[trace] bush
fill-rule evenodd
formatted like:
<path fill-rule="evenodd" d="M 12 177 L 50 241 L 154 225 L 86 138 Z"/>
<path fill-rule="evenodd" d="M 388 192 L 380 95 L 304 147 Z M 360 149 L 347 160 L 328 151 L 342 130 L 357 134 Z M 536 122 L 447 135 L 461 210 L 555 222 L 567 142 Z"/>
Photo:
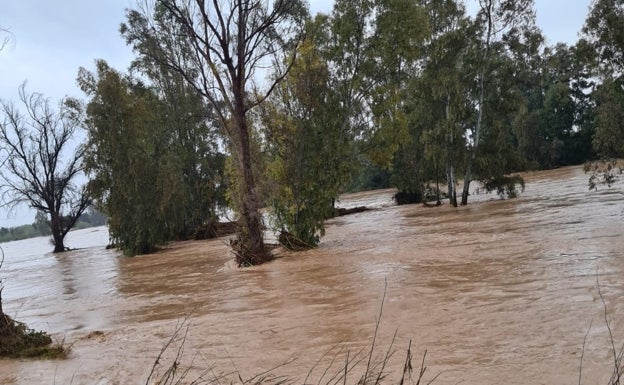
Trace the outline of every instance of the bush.
<path fill-rule="evenodd" d="M 67 349 L 61 344 L 52 344 L 52 339 L 48 334 L 42 331 L 36 331 L 27 327 L 25 324 L 14 320 L 5 314 L 0 314 L 0 357 L 11 357 L 15 358 L 24 357 L 39 357 L 56 358 L 65 357 L 67 353 Z"/>

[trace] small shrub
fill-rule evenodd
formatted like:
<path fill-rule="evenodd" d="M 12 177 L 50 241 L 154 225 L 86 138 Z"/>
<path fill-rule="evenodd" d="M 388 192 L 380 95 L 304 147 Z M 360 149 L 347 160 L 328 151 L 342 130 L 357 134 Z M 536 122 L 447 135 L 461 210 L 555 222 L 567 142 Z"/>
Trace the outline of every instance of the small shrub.
<path fill-rule="evenodd" d="M 16 358 L 33 357 L 56 358 L 63 358 L 67 355 L 68 348 L 60 344 L 53 344 L 50 336 L 46 333 L 42 331 L 37 331 L 29 328 L 23 323 L 14 320 L 6 315 L 0 315 L 0 357 L 11 357 Z"/>

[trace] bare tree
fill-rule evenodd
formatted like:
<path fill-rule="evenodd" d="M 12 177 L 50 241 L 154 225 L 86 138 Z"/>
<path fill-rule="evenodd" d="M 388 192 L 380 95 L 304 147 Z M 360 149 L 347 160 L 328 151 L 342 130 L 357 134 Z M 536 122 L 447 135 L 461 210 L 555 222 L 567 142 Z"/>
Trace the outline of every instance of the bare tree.
<path fill-rule="evenodd" d="M 25 111 L 23 114 L 12 102 L 0 101 L 0 151 L 5 158 L 5 165 L 0 171 L 0 191 L 2 191 L 2 207 L 12 208 L 21 204 L 26 204 L 33 209 L 40 210 L 48 215 L 54 246 L 54 252 L 65 252 L 64 238 L 91 202 L 85 186 L 80 187 L 75 182 L 83 173 L 82 159 L 84 154 L 84 146 L 74 147 L 72 141 L 78 122 L 68 114 L 64 106 L 58 111 L 52 109 L 48 100 L 38 93 L 27 94 L 23 84 L 18 92 Z"/>
<path fill-rule="evenodd" d="M 284 61 L 285 46 L 291 43 L 297 45 L 301 37 L 303 23 L 298 18 L 306 9 L 299 0 L 275 0 L 271 6 L 267 0 L 146 0 L 141 7 L 141 12 L 131 10 L 128 14 L 129 25 L 122 26 L 122 32 L 135 49 L 182 75 L 188 83 L 198 91 L 216 111 L 234 161 L 237 189 L 236 203 L 239 216 L 238 240 L 234 243 L 238 265 L 259 264 L 271 259 L 263 243 L 263 221 L 260 213 L 254 173 L 252 169 L 250 111 L 264 101 L 286 75 L 294 60 L 294 55 Z M 268 69 L 285 64 L 283 70 L 264 83 L 264 87 L 257 87 L 256 78 Z"/>

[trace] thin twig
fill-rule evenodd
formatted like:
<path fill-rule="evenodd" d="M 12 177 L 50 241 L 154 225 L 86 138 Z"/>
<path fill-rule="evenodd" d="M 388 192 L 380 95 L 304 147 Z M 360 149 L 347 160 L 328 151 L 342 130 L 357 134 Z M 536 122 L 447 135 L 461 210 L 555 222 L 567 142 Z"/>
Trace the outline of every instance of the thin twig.
<path fill-rule="evenodd" d="M 596 279 L 599 296 L 603 305 L 604 313 L 604 318 L 607 329 L 609 333 L 610 342 L 611 344 L 614 362 L 614 375 L 611 382 L 612 385 L 620 385 L 620 360 L 618 360 L 618 352 L 615 347 L 615 344 L 611 326 L 608 317 L 608 308 L 606 302 L 602 293 L 598 277 L 596 275 Z"/>
<path fill-rule="evenodd" d="M 368 376 L 375 347 L 377 335 L 378 335 L 379 328 L 383 314 L 383 309 L 387 292 L 387 277 L 384 280 L 384 290 L 378 317 L 376 321 L 374 333 L 368 358 L 368 360 L 362 383 L 364 385 L 366 385 Z"/>
<path fill-rule="evenodd" d="M 399 381 L 399 385 L 404 385 L 406 377 L 406 373 L 411 380 L 412 368 L 412 363 L 411 365 L 412 357 L 411 348 L 412 340 L 410 339 L 408 346 L 407 352 L 406 353 L 406 357 L 400 382 Z"/>
<path fill-rule="evenodd" d="M 592 326 L 593 320 L 594 319 L 590 320 L 590 324 L 584 337 L 583 342 L 582 349 L 582 353 L 580 358 L 579 373 L 579 379 L 578 384 L 581 385 L 582 375 L 583 362 L 587 338 Z"/>
<path fill-rule="evenodd" d="M 188 322 L 190 315 L 189 313 L 182 321 L 177 324 L 172 335 L 163 346 L 160 352 L 154 362 L 145 384 L 149 385 L 153 375 L 155 375 L 157 367 L 159 366 L 164 354 L 168 349 L 176 340 L 181 330 L 186 326 L 187 330 L 186 329 L 185 338 L 189 327 Z M 177 364 L 175 361 L 173 365 Z M 178 354 L 180 352 L 178 349 Z"/>
<path fill-rule="evenodd" d="M 381 364 L 381 368 L 380 369 L 377 377 L 375 381 L 375 385 L 379 385 L 381 381 L 384 377 L 384 372 L 386 365 L 389 361 L 394 352 L 393 347 L 394 349 L 394 344 L 396 340 L 398 329 L 395 331 L 389 347 L 386 352 L 386 354 Z"/>

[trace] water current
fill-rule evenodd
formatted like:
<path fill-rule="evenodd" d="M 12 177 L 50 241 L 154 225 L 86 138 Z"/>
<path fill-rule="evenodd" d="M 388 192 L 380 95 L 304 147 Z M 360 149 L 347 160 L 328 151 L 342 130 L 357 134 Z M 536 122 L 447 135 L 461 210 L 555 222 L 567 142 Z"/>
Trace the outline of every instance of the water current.
<path fill-rule="evenodd" d="M 6 257 L 2 271 L 4 311 L 34 328 L 44 330 L 73 347 L 66 360 L 0 360 L 0 384 L 144 384 L 158 353 L 185 316 L 189 320 L 181 366 L 192 366 L 191 375 L 211 366 L 215 374 L 238 370 L 244 379 L 289 361 L 275 370 L 301 385 L 316 364 L 306 383 L 317 383 L 333 359 L 340 365 L 370 347 L 378 324 L 374 358 L 384 355 L 396 335 L 392 349 L 396 351 L 387 365 L 389 383 L 399 377 L 410 340 L 416 370 L 426 349 L 427 381 L 438 375 L 433 384 L 578 384 L 582 356 L 582 384 L 607 384 L 612 371 L 613 351 L 605 314 L 617 349 L 624 339 L 624 186 L 587 191 L 587 177 L 579 166 L 526 174 L 527 189 L 518 199 L 504 200 L 489 194 L 472 194 L 469 206 L 429 208 L 420 205 L 394 206 L 391 189 L 347 195 L 340 201 L 343 207 L 366 205 L 374 210 L 330 220 L 319 249 L 297 253 L 277 251 L 279 259 L 262 266 L 240 270 L 233 268 L 226 239 L 177 243 L 154 255 L 127 258 L 105 248 L 109 236 L 105 227 L 70 232 L 67 244 L 77 250 L 55 255 L 45 237 L 2 244 Z M 173 347 L 164 355 L 168 360 L 177 351 Z"/>

